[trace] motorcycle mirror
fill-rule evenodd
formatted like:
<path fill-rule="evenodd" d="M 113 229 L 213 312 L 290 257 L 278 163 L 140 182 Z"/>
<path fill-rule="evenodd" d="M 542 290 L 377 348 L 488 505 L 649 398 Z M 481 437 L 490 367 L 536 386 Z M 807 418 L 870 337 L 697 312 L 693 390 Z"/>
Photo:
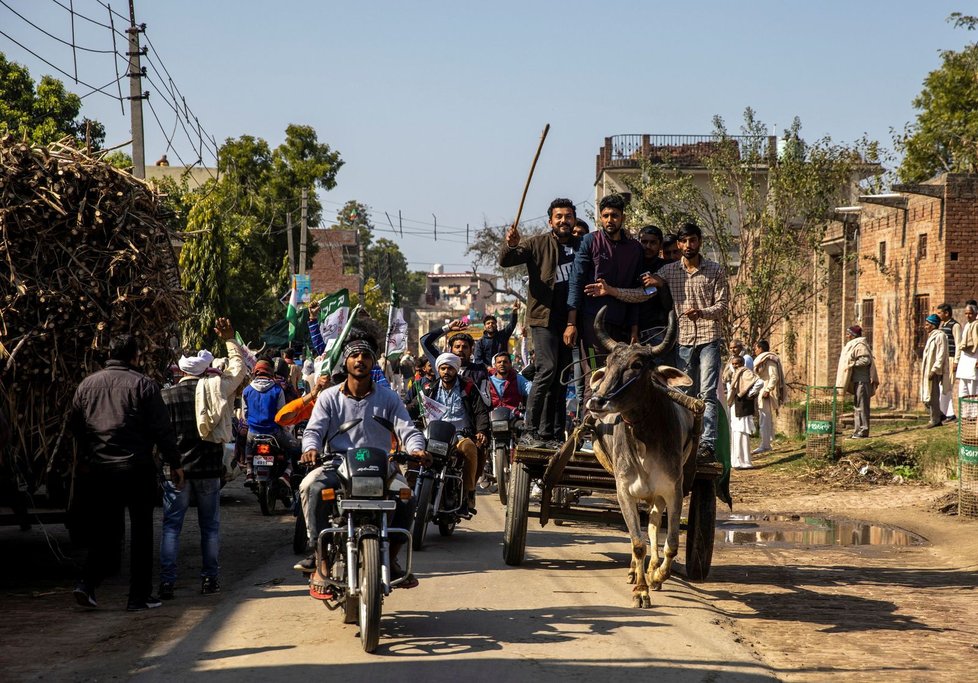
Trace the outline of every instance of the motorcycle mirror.
<path fill-rule="evenodd" d="M 379 415 L 374 415 L 373 419 L 382 426 L 389 431 L 393 433 L 395 430 L 394 424 L 389 420 Z"/>
<path fill-rule="evenodd" d="M 374 420 L 390 432 L 395 435 L 396 443 L 396 448 L 399 452 L 401 449 L 401 442 L 395 431 L 395 427 L 393 423 L 385 417 L 378 415 L 373 415 Z"/>
<path fill-rule="evenodd" d="M 350 420 L 340 425 L 335 433 L 325 439 L 327 444 L 331 442 L 337 436 L 346 432 L 360 424 L 362 422 L 362 418 L 355 418 L 357 419 Z"/>

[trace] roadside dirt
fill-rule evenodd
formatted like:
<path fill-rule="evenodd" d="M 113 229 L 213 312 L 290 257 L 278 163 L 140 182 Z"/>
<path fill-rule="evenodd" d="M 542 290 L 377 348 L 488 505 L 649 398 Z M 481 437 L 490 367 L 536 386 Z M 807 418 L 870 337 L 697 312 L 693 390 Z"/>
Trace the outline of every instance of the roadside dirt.
<path fill-rule="evenodd" d="M 978 651 L 978 520 L 937 514 L 935 502 L 954 489 L 950 486 L 851 483 L 843 487 L 805 476 L 804 468 L 793 466 L 799 450 L 786 447 L 756 459 L 757 470 L 734 472 L 735 513 L 785 513 L 860 520 L 906 529 L 927 539 L 923 546 L 829 546 L 776 544 L 735 545 L 718 540 L 710 579 L 689 586 L 717 612 L 716 622 L 786 681 L 821 681 L 840 676 L 847 681 L 892 681 L 971 680 Z M 0 528 L 0 553 L 4 558 L 0 580 L 0 666 L 4 680 L 122 680 L 129 677 L 140 658 L 157 651 L 158 645 L 192 632 L 225 598 L 203 598 L 196 592 L 200 561 L 195 516 L 191 511 L 184 531 L 178 599 L 157 610 L 136 614 L 125 613 L 126 571 L 107 582 L 97 595 L 102 609 L 90 612 L 75 607 L 70 593 L 82 553 L 72 547 L 61 525 L 24 532 L 12 527 Z M 222 580 L 228 587 L 240 581 L 291 540 L 291 515 L 263 518 L 254 499 L 237 480 L 222 495 Z M 271 586 L 286 579 L 287 569 L 260 579 Z"/>
<path fill-rule="evenodd" d="M 882 485 L 863 484 L 844 476 L 845 486 L 818 485 L 796 468 L 786 470 L 778 465 L 794 458 L 798 451 L 778 450 L 755 460 L 758 469 L 733 473 L 734 512 L 787 513 L 862 520 L 907 530 L 926 538 L 925 546 L 806 546 L 782 544 L 738 545 L 718 544 L 710 580 L 698 586 L 724 615 L 724 626 L 743 640 L 786 681 L 821 681 L 834 674 L 847 681 L 912 680 L 972 680 L 978 648 L 978 573 L 978 520 L 938 514 L 936 502 L 955 490 L 951 487 L 909 483 Z M 833 481 L 833 477 L 814 477 L 818 480 Z"/>

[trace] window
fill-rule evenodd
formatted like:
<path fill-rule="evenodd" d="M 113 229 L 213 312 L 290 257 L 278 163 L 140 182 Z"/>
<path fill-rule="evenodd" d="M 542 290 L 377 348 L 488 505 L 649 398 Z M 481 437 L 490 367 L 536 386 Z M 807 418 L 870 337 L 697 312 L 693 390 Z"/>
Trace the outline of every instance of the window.
<path fill-rule="evenodd" d="M 959 252 L 950 252 L 950 260 L 953 261 L 957 261 L 959 256 Z"/>
<path fill-rule="evenodd" d="M 878 263 L 878 267 L 883 270 L 886 266 L 886 242 L 880 242 L 879 244 Z"/>
<path fill-rule="evenodd" d="M 914 296 L 914 316 L 913 320 L 914 342 L 915 351 L 917 356 L 922 356 L 925 343 L 926 343 L 926 335 L 924 327 L 924 323 L 925 317 L 930 313 L 929 296 L 928 294 Z"/>
<path fill-rule="evenodd" d="M 872 349 L 873 346 L 874 312 L 874 299 L 863 299 L 862 304 L 861 326 L 863 335 Z"/>
<path fill-rule="evenodd" d="M 342 245 L 342 272 L 346 275 L 357 275 L 359 264 L 359 251 L 357 245 Z"/>
<path fill-rule="evenodd" d="M 925 259 L 927 256 L 927 234 L 918 234 L 917 255 L 917 259 Z"/>

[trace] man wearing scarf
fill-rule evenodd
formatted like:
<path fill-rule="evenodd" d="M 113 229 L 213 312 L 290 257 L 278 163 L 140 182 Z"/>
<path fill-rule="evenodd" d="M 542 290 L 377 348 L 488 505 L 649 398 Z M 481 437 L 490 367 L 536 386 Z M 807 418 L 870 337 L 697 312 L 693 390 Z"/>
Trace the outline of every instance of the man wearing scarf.
<path fill-rule="evenodd" d="M 731 440 L 731 467 L 735 469 L 749 469 L 753 468 L 749 443 L 750 436 L 755 432 L 754 417 L 756 397 L 764 385 L 764 381 L 744 365 L 744 358 L 740 356 L 732 356 L 731 361 L 733 372 L 728 388 L 726 403 L 731 407 L 730 418 Z"/>
<path fill-rule="evenodd" d="M 285 391 L 277 381 L 270 361 L 263 359 L 255 363 L 253 380 L 245 389 L 242 395 L 242 404 L 244 419 L 248 426 L 248 452 L 251 452 L 251 445 L 257 435 L 273 435 L 287 454 L 286 468 L 280 478 L 282 484 L 287 487 L 291 486 L 290 479 L 293 459 L 299 455 L 299 447 L 294 437 L 275 422 L 275 416 L 287 403 Z M 252 459 L 248 458 L 245 486 L 253 488 L 256 484 L 252 467 Z"/>
<path fill-rule="evenodd" d="M 934 314 L 929 314 L 925 320 L 925 330 L 928 334 L 924 349 L 921 367 L 920 390 L 920 396 L 923 403 L 928 406 L 930 414 L 929 428 L 939 427 L 943 424 L 940 402 L 941 392 L 950 392 L 951 380 L 947 335 L 940 329 L 941 323 L 940 318 Z"/>
<path fill-rule="evenodd" d="M 235 341 L 233 327 L 227 318 L 218 318 L 214 330 L 227 347 L 227 362 L 223 370 L 214 370 L 215 358 L 209 351 L 202 350 L 195 354 L 182 356 L 178 364 L 183 376 L 178 383 L 162 391 L 163 400 L 167 407 L 174 430 L 185 480 L 182 487 L 168 481 L 164 482 L 162 535 L 160 551 L 161 570 L 160 599 L 173 599 L 177 575 L 177 559 L 179 551 L 179 538 L 192 493 L 196 499 L 202 551 L 201 594 L 211 594 L 219 591 L 219 562 L 220 493 L 223 464 L 223 444 L 233 440 L 231 421 L 234 395 L 247 375 L 241 349 Z"/>
<path fill-rule="evenodd" d="M 376 363 L 378 342 L 356 326 L 351 331 L 341 357 L 342 380 L 319 394 L 303 435 L 302 464 L 314 465 L 325 447 L 329 449 L 325 464 L 312 470 L 300 483 L 300 498 L 310 544 L 314 544 L 324 521 L 321 517 L 322 490 L 341 486 L 335 469 L 342 461 L 342 455 L 350 448 L 366 446 L 389 450 L 391 445 L 391 433 L 373 417 L 380 416 L 391 422 L 405 450 L 416 458 L 424 458 L 425 438 L 415 427 L 400 397 L 388 388 L 380 386 L 373 380 L 371 370 Z M 294 568 L 313 575 L 309 594 L 318 599 L 327 598 L 325 582 L 313 555 L 296 564 Z M 391 526 L 406 528 L 410 526 L 412 514 L 410 505 L 398 500 Z M 404 573 L 396 559 L 403 544 L 401 540 L 391 540 L 390 550 L 392 579 L 400 578 Z M 341 424 L 359 418 L 360 423 L 342 434 L 336 434 Z M 410 589 L 418 584 L 413 577 L 399 586 Z M 330 444 L 325 444 L 325 438 L 335 435 Z M 400 479 L 406 489 L 408 484 Z"/>
<path fill-rule="evenodd" d="M 472 381 L 460 374 L 461 360 L 455 353 L 443 353 L 436 358 L 435 366 L 440 380 L 429 385 L 423 390 L 426 396 L 447 407 L 442 419 L 453 424 L 459 433 L 465 436 L 455 445 L 464 457 L 463 486 L 466 495 L 459 515 L 475 514 L 477 480 L 479 469 L 479 449 L 489 443 L 489 428 L 488 408 L 478 389 Z"/>
<path fill-rule="evenodd" d="M 759 454 L 771 450 L 774 431 L 774 419 L 786 397 L 786 390 L 783 370 L 780 358 L 770 350 L 769 342 L 765 340 L 758 340 L 754 346 L 753 372 L 765 383 L 759 394 L 758 408 L 761 444 L 751 454 Z M 750 356 L 744 356 L 746 367 L 746 360 Z"/>
<path fill-rule="evenodd" d="M 841 353 L 837 371 L 836 387 L 842 390 L 843 394 L 850 393 L 854 394 L 854 431 L 851 438 L 868 438 L 870 414 L 869 410 L 870 398 L 874 395 L 879 384 L 879 379 L 871 348 L 868 342 L 862 335 L 862 331 L 860 325 L 853 325 L 847 329 L 848 341 Z"/>

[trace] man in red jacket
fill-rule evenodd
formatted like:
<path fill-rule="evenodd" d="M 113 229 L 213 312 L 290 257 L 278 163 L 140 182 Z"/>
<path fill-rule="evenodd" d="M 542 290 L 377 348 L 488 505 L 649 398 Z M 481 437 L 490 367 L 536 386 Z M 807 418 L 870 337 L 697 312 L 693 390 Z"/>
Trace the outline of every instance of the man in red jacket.
<path fill-rule="evenodd" d="M 520 406 L 525 405 L 530 387 L 530 382 L 519 373 L 514 370 L 508 353 L 500 352 L 493 358 L 494 366 L 490 374 L 489 392 L 491 401 L 491 408 L 505 407 L 520 415 Z"/>

